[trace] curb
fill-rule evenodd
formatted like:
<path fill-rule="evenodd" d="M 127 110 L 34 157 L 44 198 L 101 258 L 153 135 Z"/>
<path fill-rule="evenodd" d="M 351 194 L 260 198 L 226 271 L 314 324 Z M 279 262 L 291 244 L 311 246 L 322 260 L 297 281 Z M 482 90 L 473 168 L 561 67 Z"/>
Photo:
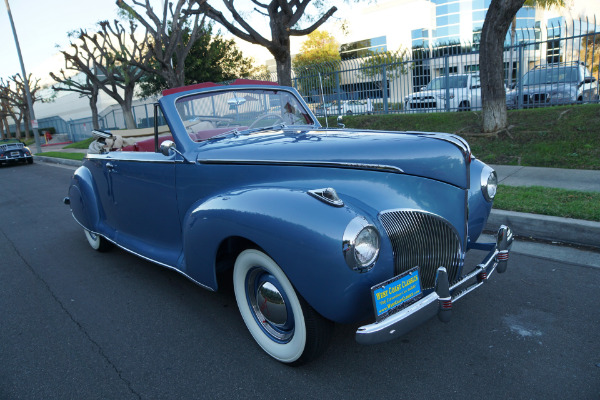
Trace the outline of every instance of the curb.
<path fill-rule="evenodd" d="M 51 157 L 34 155 L 34 161 L 38 161 L 63 165 L 72 166 L 78 167 L 82 165 L 82 161 L 66 159 L 59 158 L 55 157 Z"/>
<path fill-rule="evenodd" d="M 510 226 L 516 236 L 522 236 L 551 241 L 561 242 L 592 247 L 596 248 L 600 248 L 600 222 L 582 220 L 518 212 L 492 209 L 485 229 L 491 231 L 496 231 L 501 224 Z"/>

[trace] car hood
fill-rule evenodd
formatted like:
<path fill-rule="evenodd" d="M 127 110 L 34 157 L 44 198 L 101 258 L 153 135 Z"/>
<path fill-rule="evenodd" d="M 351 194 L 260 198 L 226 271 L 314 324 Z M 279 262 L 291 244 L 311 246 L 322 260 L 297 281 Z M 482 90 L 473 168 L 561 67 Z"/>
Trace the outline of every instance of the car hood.
<path fill-rule="evenodd" d="M 468 188 L 468 177 L 467 164 L 469 149 L 465 142 L 457 136 L 448 134 L 419 132 L 399 132 L 314 129 L 316 130 L 276 130 L 224 138 L 201 143 L 197 162 L 204 164 L 279 165 L 296 165 L 316 167 L 363 169 L 420 176 L 445 182 L 463 188 Z"/>

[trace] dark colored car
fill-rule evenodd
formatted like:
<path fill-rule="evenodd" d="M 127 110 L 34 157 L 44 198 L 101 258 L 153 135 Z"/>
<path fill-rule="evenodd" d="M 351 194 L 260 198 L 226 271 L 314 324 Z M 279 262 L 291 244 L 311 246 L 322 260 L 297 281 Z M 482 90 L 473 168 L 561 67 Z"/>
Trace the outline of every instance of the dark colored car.
<path fill-rule="evenodd" d="M 207 290 L 218 290 L 217 273 L 232 270 L 235 296 L 242 318 L 257 343 L 272 357 L 284 363 L 297 365 L 318 356 L 328 345 L 334 323 L 367 322 L 356 331 L 357 342 L 370 345 L 395 339 L 436 315 L 447 322 L 455 302 L 487 281 L 494 271 L 505 272 L 512 239 L 511 229 L 502 225 L 493 244 L 477 242 L 486 223 L 497 188 L 496 171 L 473 157 L 467 143 L 455 134 L 324 129 L 295 89 L 249 81 L 237 81 L 230 85 L 203 84 L 165 91 L 157 106 L 168 121 L 168 134 L 156 125 L 154 138 L 140 139 L 120 150 L 87 155 L 81 167 L 75 172 L 65 200 L 94 250 L 104 251 L 114 244 L 140 257 L 179 272 Z M 484 250 L 483 260 L 465 266 L 465 254 L 472 249 Z"/>
<path fill-rule="evenodd" d="M 11 163 L 23 162 L 29 164 L 33 163 L 33 157 L 30 149 L 26 147 L 24 143 L 17 139 L 2 139 L 0 142 L 0 165 Z"/>
<path fill-rule="evenodd" d="M 523 108 L 571 104 L 593 101 L 597 101 L 599 97 L 598 85 L 597 80 L 582 63 L 559 63 L 539 66 L 535 67 L 524 75 L 522 81 L 522 93 L 519 94 L 520 88 L 520 83 L 516 83 L 514 88 L 507 93 L 506 103 L 508 108 L 517 108 L 521 97 Z"/>

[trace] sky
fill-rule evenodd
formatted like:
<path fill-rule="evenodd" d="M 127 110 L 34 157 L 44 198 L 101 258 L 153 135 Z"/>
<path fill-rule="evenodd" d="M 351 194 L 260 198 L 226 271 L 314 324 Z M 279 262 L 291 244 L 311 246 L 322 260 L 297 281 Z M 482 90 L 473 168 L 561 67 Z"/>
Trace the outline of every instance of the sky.
<path fill-rule="evenodd" d="M 38 70 L 44 70 L 43 65 L 56 64 L 60 69 L 62 60 L 58 57 L 51 58 L 58 50 L 55 46 L 67 47 L 69 43 L 68 32 L 82 28 L 93 28 L 96 22 L 102 20 L 112 20 L 117 14 L 117 7 L 114 0 L 9 0 L 10 6 L 22 53 L 26 71 L 35 75 Z M 0 77 L 4 78 L 21 72 L 20 65 L 6 6 L 4 1 L 0 1 Z"/>
<path fill-rule="evenodd" d="M 92 29 L 99 20 L 112 20 L 117 16 L 118 8 L 113 0 L 8 0 L 15 25 L 27 74 L 31 73 L 36 77 L 52 82 L 48 75 L 48 71 L 57 71 L 64 66 L 64 58 L 58 52 L 57 45 L 64 50 L 69 44 L 68 32 L 74 31 L 81 28 Z M 13 35 L 4 1 L 0 0 L 0 77 L 5 79 L 21 71 Z M 254 57 L 260 64 L 271 56 L 262 48 L 238 40 L 238 46 L 246 56 Z M 156 9 L 162 9 L 162 0 L 151 0 Z M 225 29 L 221 28 L 223 34 L 230 36 Z M 340 9 L 335 15 L 340 14 Z M 337 4 L 339 8 L 344 6 Z"/>

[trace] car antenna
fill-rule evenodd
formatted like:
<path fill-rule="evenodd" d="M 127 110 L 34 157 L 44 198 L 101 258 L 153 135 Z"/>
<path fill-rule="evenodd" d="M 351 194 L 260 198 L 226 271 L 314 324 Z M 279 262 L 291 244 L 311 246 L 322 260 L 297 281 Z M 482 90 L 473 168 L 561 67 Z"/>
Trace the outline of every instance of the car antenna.
<path fill-rule="evenodd" d="M 321 73 L 319 72 L 320 91 L 321 93 L 322 103 L 325 117 L 326 127 L 327 128 L 329 128 L 328 123 L 328 118 L 327 111 L 324 99 L 323 86 Z"/>

